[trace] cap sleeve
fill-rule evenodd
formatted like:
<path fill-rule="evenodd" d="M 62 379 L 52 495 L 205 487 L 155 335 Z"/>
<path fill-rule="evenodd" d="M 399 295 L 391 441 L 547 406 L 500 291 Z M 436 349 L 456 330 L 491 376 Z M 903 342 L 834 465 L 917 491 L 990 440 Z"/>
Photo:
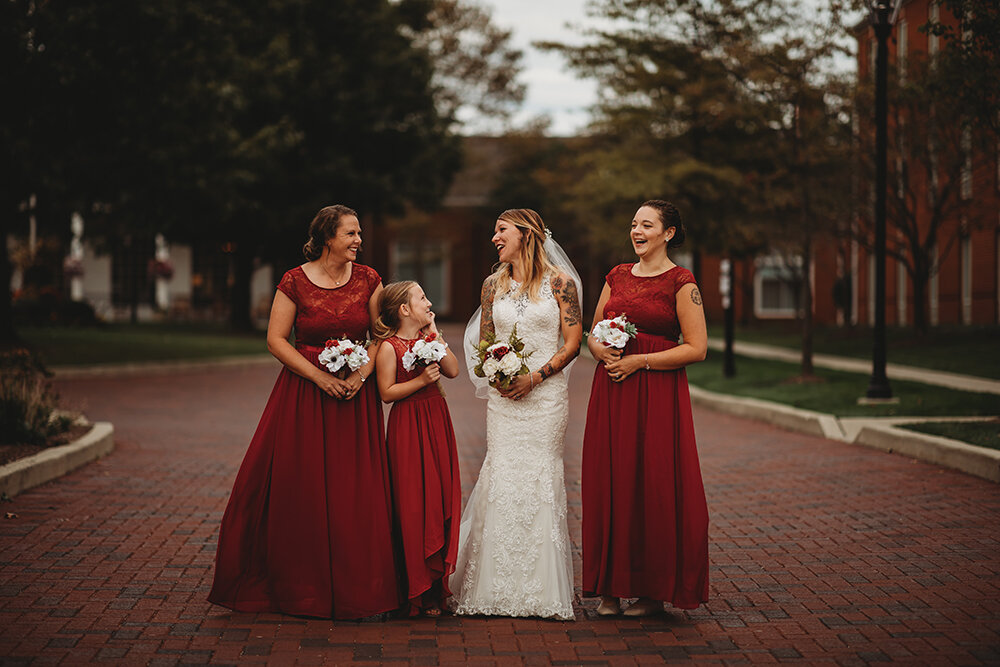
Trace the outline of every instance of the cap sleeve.
<path fill-rule="evenodd" d="M 381 277 L 376 270 L 366 265 L 356 265 L 363 271 L 364 277 L 367 287 L 367 292 L 370 298 L 381 281 Z"/>
<path fill-rule="evenodd" d="M 624 264 L 620 264 L 611 269 L 606 276 L 606 281 L 609 287 L 614 287 L 615 283 L 622 271 L 623 267 L 629 266 Z"/>
<path fill-rule="evenodd" d="M 675 272 L 674 281 L 674 292 L 675 294 L 684 286 L 688 284 L 693 284 L 698 285 L 691 271 L 685 268 L 681 268 Z"/>
<path fill-rule="evenodd" d="M 296 269 L 288 270 L 283 276 L 277 287 L 277 289 L 282 292 L 298 305 L 300 301 L 297 288 L 298 286 L 295 276 L 295 272 L 301 268 L 296 266 Z"/>

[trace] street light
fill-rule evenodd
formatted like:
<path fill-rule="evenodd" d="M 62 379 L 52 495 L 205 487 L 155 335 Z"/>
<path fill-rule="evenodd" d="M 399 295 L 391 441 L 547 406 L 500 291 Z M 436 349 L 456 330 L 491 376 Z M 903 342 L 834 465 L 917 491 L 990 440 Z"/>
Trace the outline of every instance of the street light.
<path fill-rule="evenodd" d="M 875 310 L 873 357 L 873 369 L 866 395 L 867 399 L 892 399 L 892 392 L 886 373 L 885 277 L 886 271 L 886 201 L 887 179 L 887 77 L 888 41 L 903 0 L 867 0 L 877 44 L 876 69 L 876 96 L 875 111 L 876 133 L 876 194 L 875 217 Z"/>

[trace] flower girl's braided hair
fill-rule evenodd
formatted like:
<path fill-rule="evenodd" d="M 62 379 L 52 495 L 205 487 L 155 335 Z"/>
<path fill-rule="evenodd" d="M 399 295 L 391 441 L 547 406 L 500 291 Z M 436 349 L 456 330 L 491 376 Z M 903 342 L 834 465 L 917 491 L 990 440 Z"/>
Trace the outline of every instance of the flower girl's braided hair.
<path fill-rule="evenodd" d="M 372 334 L 376 340 L 382 341 L 391 337 L 397 333 L 400 325 L 399 309 L 404 304 L 408 303 L 411 289 L 418 284 L 414 281 L 407 280 L 387 284 L 379 296 L 378 305 L 379 313 L 372 325 Z"/>
<path fill-rule="evenodd" d="M 313 261 L 321 258 L 323 249 L 329 240 L 335 237 L 341 220 L 345 216 L 352 216 L 357 217 L 357 213 L 352 209 L 346 206 L 339 204 L 323 207 L 316 215 L 310 224 L 308 233 L 309 237 L 303 248 L 303 254 L 308 261 Z"/>
<path fill-rule="evenodd" d="M 550 272 L 558 274 L 558 270 L 549 260 L 543 246 L 547 236 L 547 230 L 543 221 L 538 213 L 530 209 L 510 209 L 503 212 L 497 219 L 513 225 L 521 230 L 522 238 L 520 257 L 524 277 L 524 281 L 515 292 L 516 296 L 527 292 L 532 301 L 537 298 L 545 275 Z M 509 289 L 514 267 L 510 263 L 502 262 L 495 271 L 496 281 L 496 292 L 501 295 Z"/>

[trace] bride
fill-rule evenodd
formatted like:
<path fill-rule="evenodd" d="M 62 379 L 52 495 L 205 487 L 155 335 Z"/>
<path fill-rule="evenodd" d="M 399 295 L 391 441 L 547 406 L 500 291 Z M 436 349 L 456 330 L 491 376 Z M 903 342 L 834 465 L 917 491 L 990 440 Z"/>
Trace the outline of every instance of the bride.
<path fill-rule="evenodd" d="M 499 253 L 500 267 L 483 282 L 481 310 L 470 321 L 464 341 L 468 359 L 487 332 L 495 333 L 497 341 L 506 341 L 515 324 L 532 373 L 519 376 L 504 392 L 487 386 L 485 380 L 470 374 L 480 397 L 488 397 L 487 424 L 487 454 L 461 520 L 458 561 L 450 581 L 453 592 L 450 605 L 455 614 L 552 617 L 573 620 L 573 579 L 563 462 L 564 435 L 568 418 L 567 367 L 579 352 L 582 338 L 579 276 L 545 227 L 540 215 L 529 209 L 511 209 L 498 216 L 492 241 Z"/>

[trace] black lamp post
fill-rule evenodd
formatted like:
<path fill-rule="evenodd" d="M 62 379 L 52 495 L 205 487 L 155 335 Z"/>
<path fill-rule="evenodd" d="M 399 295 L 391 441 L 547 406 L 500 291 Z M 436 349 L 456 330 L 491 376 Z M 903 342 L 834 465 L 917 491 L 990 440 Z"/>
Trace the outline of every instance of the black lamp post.
<path fill-rule="evenodd" d="M 892 392 L 886 373 L 887 346 L 885 317 L 886 265 L 886 205 L 887 183 L 887 77 L 888 43 L 902 0 L 867 0 L 877 44 L 875 121 L 876 125 L 876 189 L 875 222 L 875 309 L 873 360 L 873 368 L 866 394 L 867 399 L 892 399 Z"/>

